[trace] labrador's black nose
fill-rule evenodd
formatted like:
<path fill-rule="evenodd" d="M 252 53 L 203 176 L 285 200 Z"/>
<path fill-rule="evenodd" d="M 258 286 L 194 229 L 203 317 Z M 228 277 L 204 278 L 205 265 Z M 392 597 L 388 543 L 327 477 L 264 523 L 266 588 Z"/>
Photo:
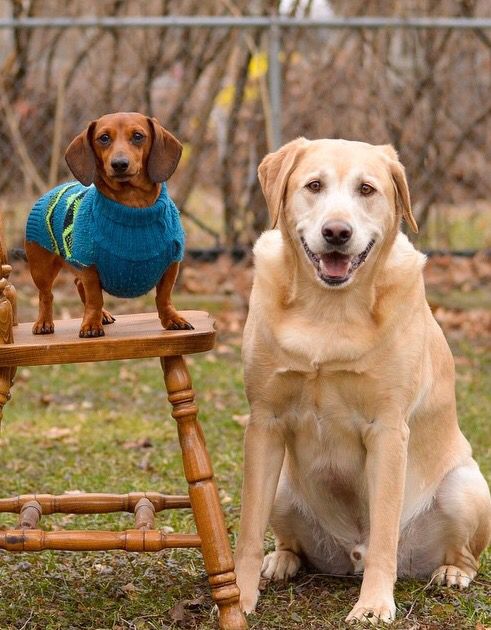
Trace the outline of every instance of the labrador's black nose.
<path fill-rule="evenodd" d="M 128 168 L 129 164 L 129 162 L 128 158 L 124 157 L 116 157 L 111 160 L 111 166 L 115 173 L 119 174 L 123 174 Z"/>
<path fill-rule="evenodd" d="M 323 226 L 321 232 L 328 244 L 337 246 L 344 245 L 350 240 L 353 231 L 350 225 L 341 221 L 328 221 Z"/>

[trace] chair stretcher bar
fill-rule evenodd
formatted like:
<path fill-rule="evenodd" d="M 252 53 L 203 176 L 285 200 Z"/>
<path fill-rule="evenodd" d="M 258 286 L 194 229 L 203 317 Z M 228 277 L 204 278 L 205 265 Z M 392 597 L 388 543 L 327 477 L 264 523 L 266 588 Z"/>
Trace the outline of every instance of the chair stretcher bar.
<path fill-rule="evenodd" d="M 134 512 L 139 501 L 144 498 L 151 502 L 156 512 L 167 509 L 184 508 L 192 507 L 188 495 L 166 495 L 156 492 L 134 492 L 127 494 L 89 493 L 65 494 L 61 495 L 41 494 L 20 495 L 15 497 L 0 499 L 0 512 L 21 513 L 24 504 L 35 501 L 41 506 L 43 515 L 58 513 L 85 514 L 119 512 Z"/>
<path fill-rule="evenodd" d="M 117 549 L 133 552 L 150 552 L 160 551 L 167 548 L 188 548 L 201 546 L 201 540 L 198 534 L 170 534 L 157 530 L 141 530 L 133 529 L 122 531 L 86 531 L 74 530 L 47 532 L 42 530 L 11 530 L 0 531 L 0 548 L 10 551 L 36 551 L 49 550 L 86 551 L 97 551 Z"/>

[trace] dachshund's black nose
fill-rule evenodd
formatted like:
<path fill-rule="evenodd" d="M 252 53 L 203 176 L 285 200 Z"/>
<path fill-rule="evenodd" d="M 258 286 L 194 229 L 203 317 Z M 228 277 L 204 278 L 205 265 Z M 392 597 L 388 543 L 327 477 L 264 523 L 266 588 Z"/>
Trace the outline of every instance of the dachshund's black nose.
<path fill-rule="evenodd" d="M 111 160 L 111 166 L 115 173 L 118 174 L 123 174 L 127 170 L 129 165 L 129 161 L 128 158 L 124 157 L 116 157 Z"/>
<path fill-rule="evenodd" d="M 324 239 L 331 245 L 339 246 L 344 245 L 350 240 L 353 231 L 350 225 L 341 221 L 328 221 L 323 226 L 321 230 Z"/>

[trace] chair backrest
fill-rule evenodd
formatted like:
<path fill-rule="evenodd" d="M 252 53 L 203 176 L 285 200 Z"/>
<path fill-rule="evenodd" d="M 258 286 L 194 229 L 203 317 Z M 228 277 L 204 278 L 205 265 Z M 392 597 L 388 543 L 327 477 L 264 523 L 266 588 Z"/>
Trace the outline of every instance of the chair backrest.
<path fill-rule="evenodd" d="M 3 219 L 3 215 L 0 211 L 0 265 L 8 264 L 8 260 L 7 251 L 5 244 L 4 230 Z"/>
<path fill-rule="evenodd" d="M 10 283 L 9 278 L 12 268 L 8 263 L 8 251 L 5 242 L 2 216 L 0 213 L 0 300 L 6 298 L 10 302 L 12 309 L 13 326 L 18 324 L 17 316 L 16 293 L 14 286 Z"/>

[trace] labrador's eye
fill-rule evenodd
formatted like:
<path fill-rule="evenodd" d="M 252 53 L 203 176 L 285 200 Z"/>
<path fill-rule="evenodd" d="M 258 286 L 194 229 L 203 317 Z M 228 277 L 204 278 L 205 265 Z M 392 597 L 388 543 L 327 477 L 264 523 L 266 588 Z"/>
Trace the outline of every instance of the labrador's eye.
<path fill-rule="evenodd" d="M 138 143 L 142 142 L 145 136 L 141 133 L 137 132 L 134 132 L 132 138 L 135 143 Z"/>
<path fill-rule="evenodd" d="M 318 180 L 314 180 L 310 182 L 305 187 L 314 193 L 318 193 L 321 189 L 321 182 Z"/>
<path fill-rule="evenodd" d="M 109 135 L 110 134 L 105 133 L 101 135 L 98 139 L 101 144 L 105 145 L 109 144 L 109 143 L 111 139 Z"/>
<path fill-rule="evenodd" d="M 375 188 L 369 184 L 365 183 L 362 183 L 360 187 L 360 193 L 365 196 L 368 196 L 375 192 Z"/>

